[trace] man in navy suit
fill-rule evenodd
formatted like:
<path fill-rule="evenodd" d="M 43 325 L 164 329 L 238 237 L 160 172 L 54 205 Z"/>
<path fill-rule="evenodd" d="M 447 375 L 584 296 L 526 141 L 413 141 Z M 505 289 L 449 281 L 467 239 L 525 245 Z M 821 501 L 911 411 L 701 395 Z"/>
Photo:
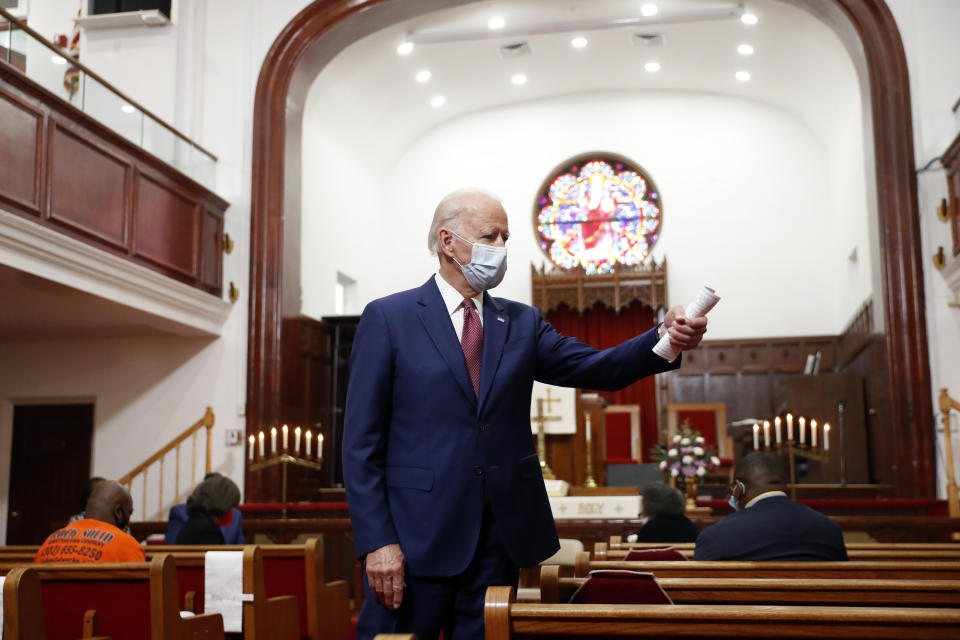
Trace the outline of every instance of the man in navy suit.
<path fill-rule="evenodd" d="M 784 462 L 780 457 L 767 452 L 755 451 L 745 456 L 736 466 L 733 484 L 730 489 L 730 502 L 736 511 L 700 533 L 695 546 L 695 560 L 791 561 L 831 561 L 848 559 L 840 527 L 830 518 L 788 498 L 786 492 L 788 478 Z"/>
<path fill-rule="evenodd" d="M 446 196 L 436 208 L 427 243 L 439 259 L 439 272 L 420 287 L 371 302 L 363 312 L 352 347 L 343 444 L 344 476 L 358 555 L 365 560 L 365 599 L 358 623 L 358 639 L 366 640 L 378 633 L 413 632 L 422 640 L 434 639 L 442 629 L 445 640 L 483 639 L 483 598 L 488 585 L 517 585 L 518 567 L 533 566 L 560 548 L 532 436 L 529 415 L 533 381 L 603 390 L 623 388 L 642 377 L 678 367 L 651 352 L 660 335 L 669 334 L 672 345 L 680 351 L 696 347 L 706 329 L 706 319 L 685 319 L 682 306 L 670 309 L 662 325 L 603 352 L 556 332 L 534 307 L 490 296 L 486 291 L 501 282 L 506 266 L 507 216 L 499 200 L 479 190 L 462 190 Z"/>

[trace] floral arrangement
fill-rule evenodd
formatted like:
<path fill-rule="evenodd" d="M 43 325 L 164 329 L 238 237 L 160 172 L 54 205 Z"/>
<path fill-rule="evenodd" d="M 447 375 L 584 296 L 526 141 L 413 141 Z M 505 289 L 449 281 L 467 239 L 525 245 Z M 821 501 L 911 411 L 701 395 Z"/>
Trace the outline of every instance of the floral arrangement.
<path fill-rule="evenodd" d="M 705 447 L 705 440 L 698 431 L 694 431 L 685 425 L 668 446 L 658 445 L 651 450 L 659 465 L 660 470 L 669 477 L 681 479 L 695 477 L 700 478 L 716 470 L 720 465 L 720 460 L 713 451 Z"/>

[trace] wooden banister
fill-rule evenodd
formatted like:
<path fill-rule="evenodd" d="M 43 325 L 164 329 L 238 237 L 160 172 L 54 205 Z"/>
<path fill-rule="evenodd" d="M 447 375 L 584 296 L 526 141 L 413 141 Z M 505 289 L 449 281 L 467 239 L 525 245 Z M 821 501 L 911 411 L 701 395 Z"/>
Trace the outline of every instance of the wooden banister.
<path fill-rule="evenodd" d="M 960 410 L 960 403 L 949 395 L 946 388 L 940 389 L 939 403 L 944 430 L 945 444 L 944 448 L 946 461 L 945 467 L 949 515 L 953 517 L 960 517 L 960 492 L 958 488 L 953 458 L 952 437 L 949 417 L 951 409 Z M 954 539 L 958 538 L 957 534 L 954 534 Z"/>
<path fill-rule="evenodd" d="M 118 482 L 130 489 L 135 478 L 143 474 L 143 497 L 142 514 L 147 515 L 147 474 L 149 467 L 159 461 L 160 467 L 158 486 L 158 507 L 157 514 L 161 520 L 163 516 L 163 476 L 164 458 L 170 451 L 175 451 L 176 464 L 174 502 L 180 498 L 180 445 L 189 438 L 193 438 L 192 444 L 193 456 L 191 482 L 191 486 L 196 484 L 197 439 L 196 435 L 201 428 L 206 428 L 206 444 L 204 474 L 209 473 L 212 467 L 211 446 L 211 432 L 215 422 L 215 417 L 211 407 L 207 407 L 204 416 L 185 430 L 160 449 L 119 479 Z"/>

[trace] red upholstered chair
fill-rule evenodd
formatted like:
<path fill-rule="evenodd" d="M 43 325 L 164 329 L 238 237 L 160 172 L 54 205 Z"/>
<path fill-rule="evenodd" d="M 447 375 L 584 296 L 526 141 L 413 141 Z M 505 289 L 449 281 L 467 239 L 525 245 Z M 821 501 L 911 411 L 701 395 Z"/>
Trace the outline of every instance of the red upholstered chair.
<path fill-rule="evenodd" d="M 611 405 L 605 408 L 606 464 L 635 464 L 644 457 L 640 435 L 640 412 L 639 405 Z"/>
<path fill-rule="evenodd" d="M 588 579 L 574 594 L 570 600 L 570 604 L 674 604 L 659 584 L 653 574 L 622 570 L 595 570 L 590 572 Z"/>
<path fill-rule="evenodd" d="M 628 552 L 625 558 L 626 561 L 687 561 L 686 557 L 672 546 L 667 547 L 640 549 L 633 549 Z"/>

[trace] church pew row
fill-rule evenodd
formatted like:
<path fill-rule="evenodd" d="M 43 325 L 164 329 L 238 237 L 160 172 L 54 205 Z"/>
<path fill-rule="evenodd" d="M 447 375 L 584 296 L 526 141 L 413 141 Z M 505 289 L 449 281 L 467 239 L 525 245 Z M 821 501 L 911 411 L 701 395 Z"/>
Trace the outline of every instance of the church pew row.
<path fill-rule="evenodd" d="M 264 594 L 269 598 L 286 595 L 295 596 L 298 610 L 293 614 L 298 623 L 298 637 L 313 640 L 342 640 L 350 631 L 349 587 L 345 581 L 325 583 L 322 546 L 315 538 L 301 545 L 258 545 L 262 555 Z M 146 549 L 148 560 L 158 555 L 170 555 L 175 562 L 179 605 L 182 610 L 202 613 L 204 601 L 205 560 L 204 555 L 207 550 L 230 551 L 250 550 L 254 546 L 163 546 Z M 14 566 L 31 563 L 33 554 L 12 560 L 10 555 L 0 554 L 0 576 Z"/>
<path fill-rule="evenodd" d="M 658 578 L 657 582 L 675 604 L 727 604 L 841 606 L 960 608 L 960 580 L 898 580 L 738 578 Z M 588 578 L 561 578 L 557 566 L 544 566 L 541 571 L 540 592 L 542 603 L 566 603 Z"/>
<path fill-rule="evenodd" d="M 591 561 L 589 551 L 577 554 L 574 570 L 575 577 L 586 577 L 592 569 L 626 570 L 652 573 L 658 578 L 789 578 L 830 579 L 891 579 L 914 580 L 960 580 L 960 561 L 928 562 L 894 561 L 781 562 L 777 561 L 759 562 L 727 561 Z"/>
<path fill-rule="evenodd" d="M 511 640 L 515 638 L 563 638 L 568 640 L 617 636 L 625 637 L 714 638 L 754 638 L 783 639 L 820 637 L 871 640 L 908 637 L 914 640 L 933 638 L 954 638 L 960 625 L 960 611 L 951 609 L 890 607 L 886 608 L 852 607 L 727 605 L 584 605 L 516 603 L 513 587 L 489 587 L 486 593 L 485 604 L 486 640 Z"/>
<path fill-rule="evenodd" d="M 935 549 L 869 549 L 847 548 L 849 560 L 901 560 L 923 562 L 960 561 L 960 544 L 954 549 L 947 550 Z M 593 550 L 595 560 L 624 560 L 631 551 L 643 552 L 652 548 L 631 548 L 609 549 L 607 543 L 597 543 Z M 679 553 L 689 559 L 694 557 L 694 548 L 677 548 L 677 545 L 660 545 L 664 546 L 671 546 Z"/>
<path fill-rule="evenodd" d="M 902 551 L 956 551 L 960 554 L 960 542 L 926 543 L 900 542 L 847 542 L 846 546 L 848 550 L 879 550 Z M 688 549 L 692 551 L 695 547 L 695 543 L 691 542 L 686 543 L 624 542 L 622 536 L 610 536 L 608 546 L 609 550 L 636 549 L 644 549 L 671 546 L 679 550 Z"/>
<path fill-rule="evenodd" d="M 223 618 L 218 614 L 181 618 L 177 600 L 176 570 L 171 556 L 157 556 L 150 563 L 52 564 L 15 567 L 7 575 L 3 587 L 4 640 L 71 640 L 106 636 L 115 640 L 195 640 L 224 640 Z M 271 619 L 271 611 L 269 606 L 261 608 L 260 617 Z"/>

